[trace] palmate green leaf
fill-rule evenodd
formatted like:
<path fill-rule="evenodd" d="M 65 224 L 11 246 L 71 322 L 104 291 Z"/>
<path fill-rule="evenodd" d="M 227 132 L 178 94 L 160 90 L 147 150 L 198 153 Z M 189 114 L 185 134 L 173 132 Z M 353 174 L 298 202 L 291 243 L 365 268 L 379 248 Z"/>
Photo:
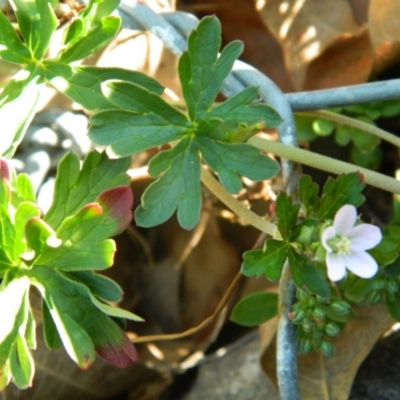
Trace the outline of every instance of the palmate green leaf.
<path fill-rule="evenodd" d="M 61 273 L 51 268 L 37 266 L 29 271 L 29 276 L 32 282 L 40 291 L 48 307 L 61 339 L 69 354 L 78 364 L 82 368 L 88 368 L 93 361 L 93 348 L 99 356 L 111 363 L 121 367 L 127 366 L 131 361 L 138 359 L 135 349 L 119 326 L 109 317 L 100 310 L 92 301 L 92 296 L 88 288 L 76 281 L 71 280 Z"/>
<path fill-rule="evenodd" d="M 88 203 L 92 203 L 101 193 L 109 189 L 121 186 L 126 186 L 130 185 L 130 180 L 126 172 L 129 168 L 130 160 L 127 158 L 116 160 L 109 160 L 106 154 L 92 151 L 85 158 L 81 167 L 79 160 L 76 155 L 70 153 L 63 157 L 58 166 L 55 184 L 55 191 L 52 205 L 44 217 L 44 219 L 53 229 L 57 230 L 61 223 L 65 218 L 74 214 Z"/>
<path fill-rule="evenodd" d="M 324 186 L 318 216 L 322 219 L 333 219 L 336 213 L 343 205 L 348 204 L 354 205 L 356 207 L 360 206 L 364 201 L 365 199 L 361 193 L 365 186 L 362 182 L 360 174 L 356 172 L 344 175 L 340 175 L 337 179 L 328 179 Z"/>
<path fill-rule="evenodd" d="M 109 43 L 119 31 L 121 25 L 121 21 L 119 17 L 111 16 L 101 18 L 100 24 L 98 24 L 73 44 L 60 53 L 59 61 L 63 63 L 70 63 L 74 61 L 82 59 L 99 50 Z"/>
<path fill-rule="evenodd" d="M 205 113 L 209 111 L 221 87 L 223 81 L 227 76 L 231 70 L 233 64 L 242 52 L 244 46 L 239 42 L 232 42 L 224 48 L 218 58 L 218 53 L 221 43 L 221 26 L 219 21 L 214 17 L 207 17 L 202 19 L 195 30 L 193 30 L 189 36 L 187 44 L 187 51 L 183 53 L 179 61 L 178 70 L 184 98 L 187 105 L 190 120 L 197 121 L 201 119 Z"/>
<path fill-rule="evenodd" d="M 200 164 L 197 145 L 195 141 L 188 138 L 182 140 L 169 154 L 173 154 L 173 158 L 167 170 L 154 182 L 147 188 L 142 198 L 142 204 L 135 210 L 135 218 L 136 222 L 139 226 L 148 227 L 159 224 L 170 218 L 176 209 L 179 223 L 184 229 L 190 229 L 194 227 L 199 218 L 201 207 Z M 165 157 L 168 152 L 163 152 L 161 157 Z"/>
<path fill-rule="evenodd" d="M 16 176 L 16 179 L 11 181 L 12 187 L 12 194 L 11 203 L 16 209 L 21 202 L 27 202 L 36 203 L 36 198 L 34 190 L 31 182 L 27 174 L 21 173 Z"/>
<path fill-rule="evenodd" d="M 32 71 L 24 70 L 19 71 L 3 89 L 0 95 L 0 121 L 8 121 L 2 125 L 1 132 L 2 138 L 0 142 L 0 155 L 7 157 L 11 157 L 22 140 L 26 131 L 36 112 L 39 96 L 43 85 L 40 70 L 34 67 Z"/>
<path fill-rule="evenodd" d="M 25 45 L 17 35 L 13 27 L 7 17 L 0 10 L 0 59 L 10 62 L 15 63 L 24 64 L 29 62 L 32 58 L 30 49 Z"/>
<path fill-rule="evenodd" d="M 35 367 L 33 357 L 27 343 L 26 339 L 20 334 L 18 334 L 11 348 L 9 358 L 10 368 L 12 376 L 12 380 L 19 389 L 25 389 L 33 385 L 32 383 L 35 371 Z"/>
<path fill-rule="evenodd" d="M 280 277 L 284 262 L 287 256 L 288 246 L 286 242 L 273 240 L 266 240 L 263 250 L 252 250 L 244 253 L 244 262 L 242 263 L 241 270 L 244 275 L 250 277 L 257 277 L 264 275 L 271 280 L 278 280 Z"/>
<path fill-rule="evenodd" d="M 238 193 L 242 187 L 240 175 L 246 176 L 249 179 L 257 181 L 271 178 L 277 174 L 279 170 L 279 166 L 277 162 L 265 156 L 257 149 L 247 144 L 237 143 L 226 143 L 215 141 L 202 137 L 198 137 L 197 140 L 200 145 L 200 149 L 202 156 L 209 166 L 218 173 L 219 178 L 221 182 L 231 193 Z"/>
<path fill-rule="evenodd" d="M 277 315 L 278 309 L 278 296 L 276 293 L 259 292 L 253 293 L 241 299 L 235 306 L 231 315 L 230 320 L 241 325 L 251 327 L 259 325 L 267 321 Z"/>
<path fill-rule="evenodd" d="M 47 59 L 44 63 L 44 67 L 46 79 L 58 90 L 74 101 L 80 104 L 85 108 L 89 110 L 108 109 L 115 108 L 115 105 L 106 99 L 101 90 L 101 83 L 107 80 L 121 80 L 145 87 L 149 91 L 157 94 L 161 94 L 164 88 L 154 79 L 144 74 L 137 71 L 130 71 L 119 68 L 107 68 L 84 66 L 73 66 L 52 61 Z"/>
<path fill-rule="evenodd" d="M 1 369 L 0 367 L 0 391 L 3 391 L 7 386 L 11 380 L 12 377 L 10 369 L 9 364 L 5 364 Z"/>

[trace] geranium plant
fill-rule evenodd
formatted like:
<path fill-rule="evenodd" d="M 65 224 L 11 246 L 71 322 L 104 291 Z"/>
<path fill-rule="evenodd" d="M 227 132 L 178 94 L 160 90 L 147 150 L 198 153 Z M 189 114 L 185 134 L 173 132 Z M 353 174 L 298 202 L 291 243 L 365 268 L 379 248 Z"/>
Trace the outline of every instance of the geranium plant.
<path fill-rule="evenodd" d="M 20 388 L 30 387 L 34 374 L 35 322 L 29 299 L 30 288 L 36 288 L 42 299 L 42 313 L 45 342 L 51 350 L 63 345 L 72 359 L 84 370 L 93 363 L 96 354 L 117 366 L 125 366 L 138 356 L 120 325 L 121 319 L 141 320 L 138 316 L 110 305 L 121 298 L 122 292 L 117 283 L 95 272 L 112 266 L 115 245 L 111 237 L 123 231 L 131 222 L 133 197 L 127 172 L 132 154 L 157 148 L 148 165 L 149 174 L 154 180 L 144 193 L 135 213 L 136 225 L 150 227 L 166 222 L 175 212 L 182 228 L 191 229 L 197 224 L 202 206 L 201 182 L 244 219 L 269 235 L 262 248 L 245 252 L 241 272 L 248 277 L 261 276 L 276 282 L 287 270 L 297 289 L 295 302 L 287 316 L 298 326 L 298 348 L 304 352 L 320 349 L 326 356 L 335 352 L 330 338 L 339 335 L 347 321 L 355 317 L 351 305 L 378 302 L 384 297 L 390 313 L 399 320 L 399 244 L 389 240 L 398 234 L 398 221 L 383 231 L 357 217 L 357 208 L 365 201 L 362 192 L 366 183 L 380 181 L 368 171 L 354 166 L 336 179 L 328 179 L 319 196 L 319 189 L 309 176 L 300 177 L 294 197 L 280 192 L 275 205 L 276 226 L 249 211 L 232 196 L 242 190 L 242 177 L 257 181 L 274 178 L 279 172 L 279 163 L 262 150 L 274 152 L 270 139 L 256 135 L 265 128 L 276 128 L 283 120 L 274 109 L 261 101 L 258 87 L 250 87 L 222 102 L 215 102 L 221 87 L 244 48 L 240 42 L 229 43 L 221 52 L 221 25 L 215 17 L 205 17 L 189 35 L 186 50 L 180 58 L 178 70 L 185 106 L 185 113 L 162 98 L 163 88 L 157 81 L 140 73 L 121 69 L 79 66 L 75 63 L 105 46 L 120 29 L 120 18 L 109 15 L 118 5 L 118 1 L 91 0 L 67 28 L 56 56 L 47 59 L 46 53 L 57 25 L 54 9 L 58 1 L 37 0 L 33 1 L 12 0 L 11 4 L 18 22 L 16 29 L 0 12 L 0 60 L 21 65 L 21 69 L 0 91 L 0 120 L 5 121 L 0 148 L 0 279 L 0 389 L 12 381 Z M 88 135 L 94 144 L 104 146 L 105 152 L 90 152 L 82 162 L 71 152 L 59 162 L 52 207 L 43 215 L 38 207 L 28 175 L 14 173 L 9 163 L 37 110 L 39 95 L 46 82 L 92 113 Z M 255 293 L 241 300 L 232 311 L 232 320 L 250 326 L 259 324 L 278 314 L 279 295 L 272 293 Z M 288 158 L 307 163 L 307 153 L 282 145 Z M 383 182 L 388 190 L 395 181 L 388 178 Z M 332 166 L 322 162 L 317 166 L 332 171 Z M 382 285 L 363 284 L 372 282 L 385 281 Z"/>

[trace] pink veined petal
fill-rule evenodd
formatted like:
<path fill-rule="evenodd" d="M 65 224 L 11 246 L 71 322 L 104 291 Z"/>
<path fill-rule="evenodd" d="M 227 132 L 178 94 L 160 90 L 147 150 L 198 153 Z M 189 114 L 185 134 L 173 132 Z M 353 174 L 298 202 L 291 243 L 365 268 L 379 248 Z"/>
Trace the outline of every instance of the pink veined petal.
<path fill-rule="evenodd" d="M 326 256 L 326 260 L 328 277 L 331 281 L 338 281 L 344 278 L 346 271 L 345 264 L 343 260 L 343 256 L 339 255 L 333 254 L 328 253 Z"/>
<path fill-rule="evenodd" d="M 345 266 L 356 275 L 362 278 L 371 278 L 376 274 L 378 270 L 378 266 L 374 258 L 366 252 L 361 250 L 358 250 L 351 253 L 353 254 L 343 256 L 344 258 Z"/>
<path fill-rule="evenodd" d="M 351 231 L 355 224 L 357 219 L 357 211 L 355 207 L 351 205 L 343 205 L 337 212 L 334 218 L 333 225 L 338 233 L 342 235 L 347 237 L 347 232 Z"/>
<path fill-rule="evenodd" d="M 377 245 L 382 240 L 382 235 L 381 231 L 378 227 L 371 224 L 360 224 L 353 228 L 347 235 L 353 245 L 360 249 L 364 250 L 371 249 Z"/>
<path fill-rule="evenodd" d="M 336 235 L 336 229 L 332 226 L 328 227 L 322 232 L 321 238 L 321 242 L 324 248 L 330 253 L 332 252 L 332 249 L 327 242 L 329 240 L 335 237 Z"/>

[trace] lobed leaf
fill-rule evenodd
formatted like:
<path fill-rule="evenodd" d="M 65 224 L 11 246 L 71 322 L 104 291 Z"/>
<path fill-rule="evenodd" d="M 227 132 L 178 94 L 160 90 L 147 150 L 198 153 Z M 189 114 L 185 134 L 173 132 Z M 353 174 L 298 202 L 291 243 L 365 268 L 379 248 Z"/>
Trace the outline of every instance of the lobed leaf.
<path fill-rule="evenodd" d="M 218 58 L 218 53 L 221 43 L 221 26 L 219 21 L 214 17 L 206 17 L 201 20 L 196 29 L 190 33 L 187 43 L 187 51 L 183 53 L 179 61 L 178 70 L 184 98 L 187 105 L 189 116 L 192 121 L 197 121 L 201 119 L 205 113 L 209 111 L 221 87 L 223 81 L 227 76 L 231 70 L 233 64 L 242 52 L 244 46 L 239 42 L 233 42 L 226 46 Z"/>
<path fill-rule="evenodd" d="M 147 188 L 142 197 L 142 204 L 135 210 L 135 217 L 136 223 L 140 226 L 149 227 L 162 223 L 172 216 L 175 210 L 177 210 L 178 220 L 181 226 L 186 229 L 190 229 L 194 227 L 199 218 L 202 203 L 200 181 L 200 163 L 197 144 L 189 138 L 182 140 L 174 149 L 176 155 L 173 159 L 168 169 L 154 182 Z"/>
<path fill-rule="evenodd" d="M 265 275 L 269 279 L 274 281 L 279 279 L 281 274 L 282 268 L 287 256 L 288 246 L 286 242 L 282 241 L 278 241 L 270 239 L 265 242 L 264 250 L 252 250 L 244 253 L 244 262 L 242 263 L 241 270 L 244 275 L 249 277 Z"/>
<path fill-rule="evenodd" d="M 71 153 L 65 155 L 58 165 L 53 202 L 49 210 L 43 218 L 53 229 L 57 230 L 65 218 L 74 214 L 88 203 L 92 203 L 101 193 L 109 189 L 121 186 L 126 186 L 130 184 L 130 180 L 126 172 L 129 167 L 130 160 L 127 158 L 116 160 L 109 160 L 106 154 L 92 151 L 85 158 L 81 167 L 77 156 Z"/>
<path fill-rule="evenodd" d="M 345 204 L 351 204 L 358 208 L 364 201 L 364 197 L 361 193 L 363 190 L 365 185 L 362 183 L 360 174 L 356 172 L 338 176 L 336 180 L 332 179 L 328 179 L 324 186 L 318 216 L 322 219 L 333 219 L 337 211 Z"/>
<path fill-rule="evenodd" d="M 253 293 L 242 298 L 235 306 L 232 312 L 230 319 L 234 322 L 244 326 L 251 327 L 259 325 L 276 316 L 278 311 L 278 295 L 275 293 L 257 292 L 259 293 Z"/>

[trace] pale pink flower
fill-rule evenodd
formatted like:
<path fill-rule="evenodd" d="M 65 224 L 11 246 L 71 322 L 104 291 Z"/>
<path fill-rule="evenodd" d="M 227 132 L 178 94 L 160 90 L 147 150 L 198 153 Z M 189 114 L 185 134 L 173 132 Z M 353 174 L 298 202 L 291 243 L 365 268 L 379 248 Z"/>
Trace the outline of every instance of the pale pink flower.
<path fill-rule="evenodd" d="M 326 228 L 322 233 L 321 238 L 321 242 L 326 251 L 326 261 L 329 279 L 332 281 L 339 281 L 346 275 L 346 268 L 361 278 L 370 278 L 376 274 L 378 266 L 374 258 L 365 251 L 374 247 L 381 241 L 382 235 L 379 228 L 371 224 L 362 223 L 356 226 L 357 218 L 357 211 L 355 207 L 351 205 L 343 205 L 337 212 L 334 218 L 333 225 Z"/>

